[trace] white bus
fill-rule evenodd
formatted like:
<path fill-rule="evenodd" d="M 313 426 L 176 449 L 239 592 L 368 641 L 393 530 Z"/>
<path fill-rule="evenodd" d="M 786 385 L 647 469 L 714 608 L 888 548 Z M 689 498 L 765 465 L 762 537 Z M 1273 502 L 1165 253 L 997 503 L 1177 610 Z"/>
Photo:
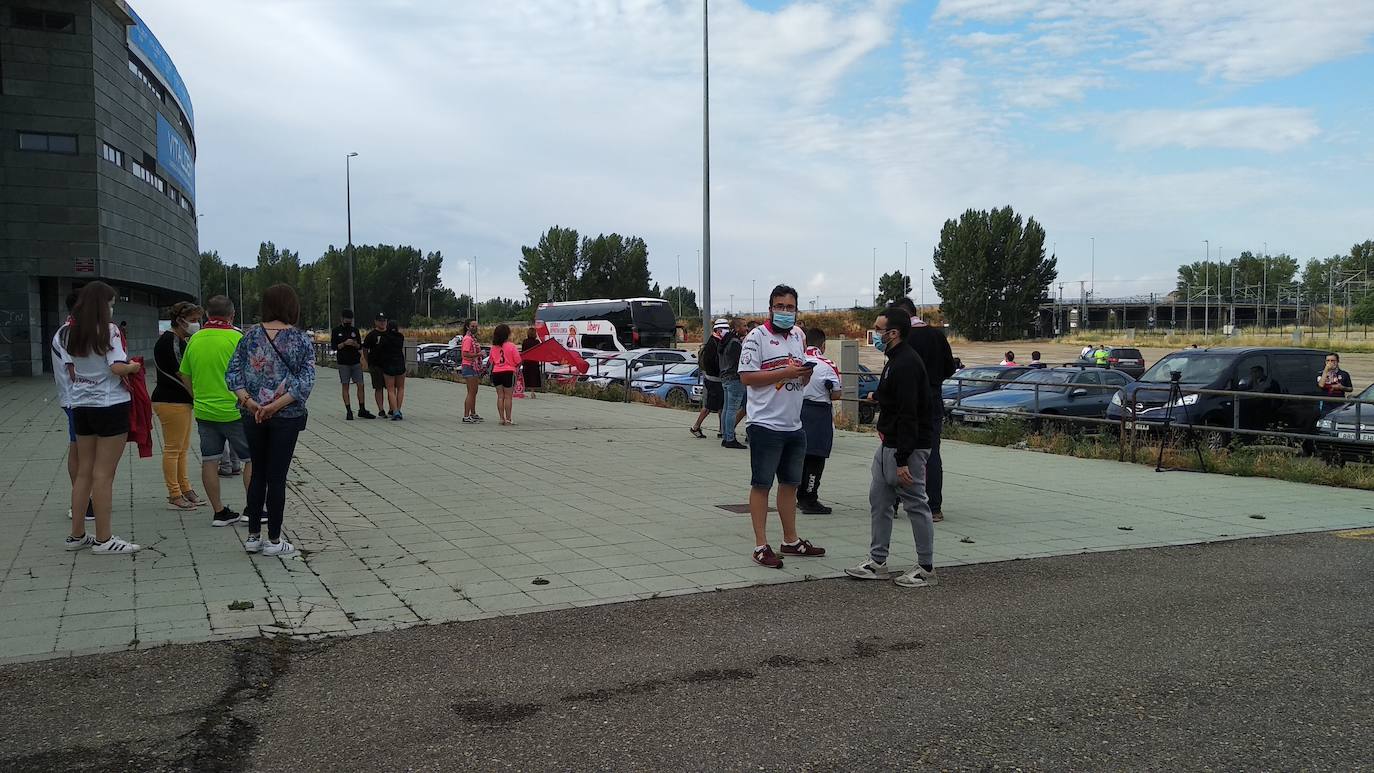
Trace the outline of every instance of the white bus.
<path fill-rule="evenodd" d="M 604 351 L 623 351 L 642 348 L 673 348 L 676 338 L 677 322 L 670 303 L 660 298 L 630 298 L 626 299 L 602 299 L 546 303 L 536 309 L 534 320 L 536 333 L 541 339 L 554 338 L 568 348 L 583 348 Z"/>

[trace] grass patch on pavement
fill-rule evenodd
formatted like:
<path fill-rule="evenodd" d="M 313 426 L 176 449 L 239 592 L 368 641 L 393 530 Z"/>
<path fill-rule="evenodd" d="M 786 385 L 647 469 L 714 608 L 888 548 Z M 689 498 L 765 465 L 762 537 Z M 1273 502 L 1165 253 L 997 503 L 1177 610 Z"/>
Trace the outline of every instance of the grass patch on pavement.
<path fill-rule="evenodd" d="M 943 429 L 943 439 L 1044 452 L 1079 458 L 1130 462 L 1154 467 L 1158 458 L 1158 438 L 1152 443 L 1141 441 L 1124 446 L 1116 437 L 1103 434 L 1082 434 L 1050 430 L 1035 433 L 1028 424 L 1010 419 L 997 419 L 977 428 L 949 422 Z M 1220 449 L 1201 449 L 1207 472 L 1243 477 L 1263 477 L 1301 483 L 1367 490 L 1374 490 L 1374 465 L 1364 464 L 1331 465 L 1318 458 L 1298 456 L 1294 449 L 1269 446 L 1248 446 L 1239 444 Z M 1163 465 L 1169 469 L 1198 470 L 1197 452 L 1189 445 L 1172 444 L 1164 452 Z"/>

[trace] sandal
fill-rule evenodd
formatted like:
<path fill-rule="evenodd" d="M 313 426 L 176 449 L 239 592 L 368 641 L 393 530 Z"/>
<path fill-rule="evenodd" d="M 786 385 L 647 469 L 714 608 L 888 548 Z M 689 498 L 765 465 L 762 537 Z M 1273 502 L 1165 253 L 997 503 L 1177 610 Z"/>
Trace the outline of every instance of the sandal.
<path fill-rule="evenodd" d="M 689 433 L 695 437 L 704 439 L 705 435 L 702 430 L 698 427 L 689 428 Z"/>
<path fill-rule="evenodd" d="M 193 504 L 183 496 L 179 496 L 174 498 L 168 498 L 167 510 L 182 511 L 197 509 L 197 505 Z"/>
<path fill-rule="evenodd" d="M 204 506 L 207 502 L 203 499 L 195 492 L 191 490 L 183 491 L 182 498 L 193 507 L 199 507 Z"/>

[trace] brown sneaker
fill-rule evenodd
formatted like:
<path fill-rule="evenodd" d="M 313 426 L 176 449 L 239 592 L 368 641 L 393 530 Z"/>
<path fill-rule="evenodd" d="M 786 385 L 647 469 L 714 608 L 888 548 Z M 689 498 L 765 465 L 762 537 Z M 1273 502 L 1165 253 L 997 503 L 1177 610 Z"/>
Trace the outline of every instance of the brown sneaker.
<path fill-rule="evenodd" d="M 753 561 L 759 565 L 771 568 L 783 568 L 783 561 L 776 555 L 770 546 L 766 545 L 763 548 L 757 549 L 752 554 Z"/>
<path fill-rule="evenodd" d="M 784 542 L 781 546 L 781 550 L 784 555 L 804 557 L 820 557 L 825 555 L 825 549 L 821 547 L 815 546 L 807 540 L 801 538 L 796 544 L 790 545 Z"/>
<path fill-rule="evenodd" d="M 933 510 L 932 513 L 932 522 L 937 523 L 942 522 L 944 519 L 942 512 L 939 510 Z"/>

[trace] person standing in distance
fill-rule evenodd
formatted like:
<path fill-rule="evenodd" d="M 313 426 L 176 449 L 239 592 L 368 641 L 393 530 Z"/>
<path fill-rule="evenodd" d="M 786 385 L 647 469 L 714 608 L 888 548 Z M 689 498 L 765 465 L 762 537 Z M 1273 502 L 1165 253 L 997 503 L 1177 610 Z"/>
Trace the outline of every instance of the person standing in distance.
<path fill-rule="evenodd" d="M 362 366 L 369 374 L 379 415 L 384 419 L 389 418 L 390 414 L 386 408 L 385 398 L 386 392 L 386 377 L 383 369 L 384 341 L 383 337 L 387 328 L 387 314 L 379 312 L 374 319 L 374 328 L 365 335 L 360 346 L 362 351 L 361 362 Z"/>
<path fill-rule="evenodd" d="M 521 356 L 515 344 L 509 340 L 511 332 L 509 325 L 503 323 L 496 326 L 493 332 L 490 358 L 492 366 L 492 381 L 497 393 L 498 417 L 501 425 L 513 425 L 512 409 L 516 372 L 521 363 Z"/>
<path fill-rule="evenodd" d="M 704 421 L 709 414 L 721 412 L 724 401 L 724 395 L 720 372 L 720 341 L 729 328 L 729 322 L 722 318 L 714 321 L 712 334 L 706 338 L 698 355 L 698 363 L 701 369 L 704 389 L 703 405 L 693 426 L 689 429 L 689 433 L 698 438 L 706 438 L 701 428 Z"/>
<path fill-rule="evenodd" d="M 153 409 L 162 427 L 163 445 L 162 469 L 168 493 L 168 510 L 193 510 L 205 504 L 191 487 L 188 472 L 188 464 L 193 417 L 192 394 L 179 377 L 180 365 L 188 341 L 201 327 L 202 310 L 194 303 L 182 301 L 171 307 L 170 328 L 160 336 L 154 347 L 154 359 L 157 372 L 156 384 L 151 396 Z"/>
<path fill-rule="evenodd" d="M 927 379 L 933 395 L 940 395 L 942 382 L 952 376 L 958 368 L 949 343 L 942 329 L 925 323 L 916 312 L 916 306 L 908 296 L 898 300 L 894 305 L 908 312 L 911 319 L 911 330 L 906 344 L 918 355 L 926 371 Z M 925 475 L 926 490 L 933 522 L 943 522 L 943 463 L 940 447 L 943 424 L 943 408 L 933 413 L 930 452 L 926 462 Z"/>
<path fill-rule="evenodd" d="M 1340 368 L 1340 359 L 1339 354 L 1332 352 L 1326 355 L 1324 368 L 1317 378 L 1317 386 L 1325 395 L 1333 397 L 1344 397 L 1353 391 L 1353 383 L 1350 374 Z M 1321 402 L 1319 406 L 1319 412 L 1323 414 L 1344 404 L 1339 402 L 1329 403 Z"/>
<path fill-rule="evenodd" d="M 53 370 L 58 402 L 62 408 L 66 417 L 69 436 L 67 466 L 70 482 L 74 485 L 80 465 L 71 400 L 71 377 L 65 368 L 54 366 Z M 78 295 L 78 291 L 72 291 L 66 296 L 65 303 L 68 314 L 66 321 L 54 334 L 50 347 L 54 363 L 60 362 L 63 343 L 69 334 L 70 327 L 74 322 L 73 311 Z M 93 503 L 88 501 L 85 517 L 85 521 L 94 521 Z M 66 518 L 72 517 L 70 509 Z"/>
<path fill-rule="evenodd" d="M 374 351 L 384 373 L 388 403 L 391 409 L 391 421 L 403 421 L 402 409 L 404 404 L 406 375 L 405 336 L 400 330 L 397 322 L 393 319 L 387 322 L 386 330 L 381 335 L 381 344 Z"/>
<path fill-rule="evenodd" d="M 243 334 L 233 326 L 235 311 L 233 303 L 224 295 L 210 297 L 206 304 L 208 319 L 202 329 L 188 339 L 178 373 L 193 395 L 193 411 L 198 431 L 202 464 L 202 480 L 213 511 L 212 526 L 225 527 L 240 521 L 241 515 L 228 508 L 221 497 L 221 487 L 218 469 L 227 444 L 243 462 L 243 483 L 246 491 L 251 484 L 252 468 L 250 452 L 235 397 L 227 387 L 225 377 L 229 361 Z"/>
<path fill-rule="evenodd" d="M 478 340 L 478 324 L 474 319 L 467 319 L 464 326 L 465 331 L 460 346 L 461 363 L 460 374 L 466 386 L 466 395 L 464 405 L 463 423 L 478 423 L 484 420 L 475 412 L 482 365 L 482 356 L 480 344 Z"/>
<path fill-rule="evenodd" d="M 735 317 L 730 320 L 730 327 L 719 343 L 720 354 L 719 365 L 723 388 L 724 402 L 720 415 L 721 432 L 723 439 L 721 445 L 726 448 L 737 449 L 748 448 L 743 444 L 738 442 L 736 431 L 739 420 L 739 414 L 744 408 L 746 397 L 746 390 L 740 376 L 740 364 L 745 333 L 745 323 L 741 318 Z"/>
<path fill-rule="evenodd" d="M 803 332 L 795 325 L 798 293 L 789 285 L 777 285 L 769 295 L 770 320 L 749 333 L 743 342 L 738 368 L 740 382 L 747 388 L 748 428 L 751 469 L 750 512 L 756 545 L 752 553 L 753 562 L 772 568 L 782 568 L 783 562 L 767 542 L 766 529 L 769 494 L 775 478 L 778 484 L 776 503 L 783 532 L 781 551 L 784 556 L 821 557 L 826 550 L 799 537 L 796 527 L 797 489 L 802 480 L 806 443 L 801 417 L 803 393 L 812 376 L 812 369 L 805 366 Z"/>
<path fill-rule="evenodd" d="M 872 462 L 870 487 L 871 543 L 869 558 L 846 571 L 849 576 L 866 580 L 886 579 L 890 576 L 887 564 L 894 514 L 894 501 L 901 501 L 912 525 L 917 551 L 918 565 L 895 578 L 894 582 L 901 587 L 922 587 L 938 583 L 933 566 L 933 526 L 922 473 L 930 447 L 935 401 L 924 366 L 907 342 L 911 328 L 909 315 L 903 308 L 891 307 L 876 319 L 875 330 L 879 337 L 875 344 L 887 357 L 876 393 L 879 409 L 876 428 L 882 441 Z"/>
<path fill-rule="evenodd" d="M 342 397 L 346 410 L 346 421 L 354 418 L 349 391 L 350 385 L 356 384 L 357 399 L 359 404 L 358 417 L 364 419 L 375 419 L 375 415 L 367 410 L 364 389 L 363 369 L 361 363 L 361 333 L 354 325 L 354 312 L 350 309 L 346 309 L 341 312 L 340 323 L 331 333 L 331 345 L 336 353 L 336 362 L 342 389 Z"/>
<path fill-rule="evenodd" d="M 804 514 L 831 514 L 833 509 L 819 502 L 818 495 L 820 481 L 833 444 L 834 428 L 833 401 L 841 397 L 840 380 L 836 365 L 824 356 L 826 337 L 824 330 L 817 326 L 805 331 L 805 361 L 813 366 L 812 376 L 803 393 L 802 422 L 806 437 L 806 453 L 803 466 L 803 482 L 798 494 L 798 507 Z"/>
<path fill-rule="evenodd" d="M 112 321 L 116 295 L 111 286 L 96 280 L 83 287 L 74 306 L 72 323 L 66 327 L 66 339 L 56 344 L 54 367 L 66 369 L 70 387 L 70 399 L 76 436 L 78 467 L 72 486 L 71 530 L 65 541 L 65 549 L 72 552 L 89 547 L 94 554 L 131 554 L 140 550 L 140 546 L 112 535 L 113 480 L 129 433 L 131 396 L 123 378 L 140 374 L 141 366 L 136 362 L 129 362 L 122 333 Z M 88 503 L 93 503 L 96 535 L 91 535 L 85 527 L 84 513 Z"/>

